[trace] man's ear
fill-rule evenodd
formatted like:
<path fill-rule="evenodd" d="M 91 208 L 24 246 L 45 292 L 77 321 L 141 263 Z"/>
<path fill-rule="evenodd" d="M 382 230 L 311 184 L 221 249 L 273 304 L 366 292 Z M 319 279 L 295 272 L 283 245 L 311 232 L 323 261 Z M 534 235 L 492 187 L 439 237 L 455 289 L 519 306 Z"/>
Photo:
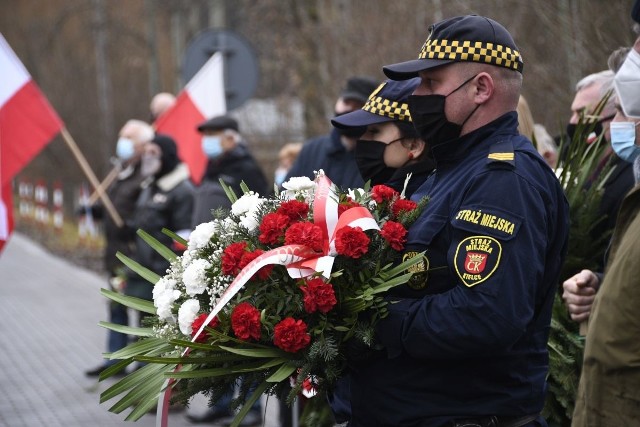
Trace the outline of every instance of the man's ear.
<path fill-rule="evenodd" d="M 495 88 L 493 79 L 489 73 L 485 72 L 480 72 L 476 77 L 474 82 L 475 86 L 474 101 L 478 104 L 482 104 L 488 101 L 492 97 Z"/>

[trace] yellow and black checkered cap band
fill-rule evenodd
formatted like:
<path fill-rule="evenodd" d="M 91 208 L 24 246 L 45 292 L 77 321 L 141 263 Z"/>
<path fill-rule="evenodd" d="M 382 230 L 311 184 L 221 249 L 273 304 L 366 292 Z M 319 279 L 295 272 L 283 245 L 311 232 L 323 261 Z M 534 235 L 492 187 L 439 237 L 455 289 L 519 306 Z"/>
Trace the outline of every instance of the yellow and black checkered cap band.
<path fill-rule="evenodd" d="M 361 109 L 370 113 L 390 118 L 391 119 L 411 122 L 412 121 L 409 110 L 408 104 L 384 98 L 378 95 L 375 91 L 369 98 L 365 105 Z"/>
<path fill-rule="evenodd" d="M 522 72 L 523 66 L 523 62 L 520 53 L 510 47 L 488 42 L 482 42 L 436 39 L 432 40 L 428 39 L 424 44 L 419 54 L 418 59 L 433 59 L 459 61 L 467 61 L 484 63 L 507 68 Z"/>

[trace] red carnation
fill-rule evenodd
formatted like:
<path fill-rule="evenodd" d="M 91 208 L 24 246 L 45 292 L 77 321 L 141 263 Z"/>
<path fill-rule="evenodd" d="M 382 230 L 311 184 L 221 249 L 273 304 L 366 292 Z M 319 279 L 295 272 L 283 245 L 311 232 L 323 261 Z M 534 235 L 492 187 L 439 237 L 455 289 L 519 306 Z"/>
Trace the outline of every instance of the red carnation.
<path fill-rule="evenodd" d="M 349 209 L 356 207 L 361 207 L 363 206 L 353 200 L 349 197 L 347 197 L 347 201 L 339 204 L 338 207 L 338 216 L 340 216 L 346 211 Z"/>
<path fill-rule="evenodd" d="M 337 230 L 335 244 L 336 250 L 340 255 L 344 255 L 351 258 L 359 258 L 368 252 L 368 247 L 370 240 L 360 227 L 351 227 L 347 226 Z"/>
<path fill-rule="evenodd" d="M 304 348 L 310 343 L 311 339 L 310 335 L 307 332 L 307 325 L 301 320 L 296 320 L 290 317 L 287 317 L 276 325 L 274 329 L 274 344 L 278 347 L 288 352 L 295 353 Z"/>
<path fill-rule="evenodd" d="M 407 231 L 400 223 L 392 221 L 387 221 L 383 226 L 380 233 L 383 238 L 387 241 L 394 250 L 401 251 L 403 250 L 406 242 Z"/>
<path fill-rule="evenodd" d="M 325 283 L 321 278 L 316 278 L 306 281 L 306 286 L 301 286 L 300 288 L 304 295 L 304 303 L 305 309 L 308 313 L 312 313 L 318 311 L 325 313 L 329 312 L 334 307 L 337 302 L 333 286 L 329 283 Z"/>
<path fill-rule="evenodd" d="M 263 218 L 259 228 L 260 232 L 259 241 L 264 244 L 269 244 L 273 245 L 281 243 L 284 231 L 291 221 L 288 216 L 276 212 L 267 214 Z"/>
<path fill-rule="evenodd" d="M 323 247 L 323 235 L 320 227 L 310 222 L 299 222 L 292 225 L 287 230 L 285 234 L 285 244 L 289 245 L 294 244 L 305 245 L 315 251 L 322 251 Z"/>
<path fill-rule="evenodd" d="M 400 215 L 401 212 L 409 212 L 417 208 L 417 203 L 407 199 L 398 199 L 393 203 L 392 210 L 393 214 L 396 216 Z"/>
<path fill-rule="evenodd" d="M 203 313 L 194 320 L 192 324 L 192 331 L 191 336 L 194 337 L 198 331 L 205 321 L 209 314 Z M 196 342 L 202 343 L 206 342 L 209 335 L 206 329 L 197 337 Z M 208 327 L 213 328 L 218 327 L 220 323 L 218 317 L 216 316 L 209 322 Z"/>
<path fill-rule="evenodd" d="M 309 206 L 307 203 L 296 200 L 289 200 L 281 203 L 280 207 L 276 210 L 276 213 L 284 215 L 288 217 L 292 221 L 298 221 L 302 219 L 306 219 L 309 211 Z"/>
<path fill-rule="evenodd" d="M 239 339 L 246 340 L 250 338 L 257 340 L 259 340 L 261 335 L 260 326 L 261 326 L 260 319 L 260 311 L 246 301 L 237 305 L 233 310 L 231 317 L 231 325 L 234 333 Z"/>
<path fill-rule="evenodd" d="M 398 192 L 392 188 L 384 185 L 375 185 L 372 189 L 371 197 L 378 203 L 389 202 L 400 195 Z"/>
<path fill-rule="evenodd" d="M 241 269 L 241 265 L 242 259 L 244 255 L 247 244 L 246 242 L 238 242 L 230 245 L 224 249 L 221 259 L 221 265 L 223 274 L 228 275 L 237 275 Z"/>
<path fill-rule="evenodd" d="M 264 253 L 264 251 L 260 249 L 257 249 L 252 252 L 245 252 L 242 259 L 240 263 L 240 267 L 241 269 L 247 266 L 251 262 L 258 257 Z M 256 272 L 253 278 L 257 277 L 259 279 L 264 280 L 268 278 L 271 273 L 273 269 L 273 265 L 266 265 Z"/>

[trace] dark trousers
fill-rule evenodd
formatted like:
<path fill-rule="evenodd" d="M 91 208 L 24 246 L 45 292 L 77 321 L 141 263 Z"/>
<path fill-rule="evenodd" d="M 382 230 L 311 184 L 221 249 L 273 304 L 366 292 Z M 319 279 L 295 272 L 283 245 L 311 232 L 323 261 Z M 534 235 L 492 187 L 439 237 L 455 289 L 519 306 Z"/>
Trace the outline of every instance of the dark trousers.
<path fill-rule="evenodd" d="M 122 325 L 128 325 L 128 316 L 127 307 L 113 301 L 109 301 L 109 321 L 112 323 Z M 121 349 L 127 346 L 129 338 L 128 335 L 116 331 L 108 330 L 107 339 L 107 350 L 112 353 Z M 118 360 L 107 360 L 105 363 L 106 366 L 110 366 L 118 362 Z"/>

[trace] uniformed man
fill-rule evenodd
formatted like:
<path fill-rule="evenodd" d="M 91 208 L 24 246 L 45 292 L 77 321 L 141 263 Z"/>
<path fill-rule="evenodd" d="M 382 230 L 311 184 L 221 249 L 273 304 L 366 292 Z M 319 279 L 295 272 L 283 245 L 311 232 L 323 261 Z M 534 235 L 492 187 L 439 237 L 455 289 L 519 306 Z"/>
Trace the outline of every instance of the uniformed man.
<path fill-rule="evenodd" d="M 370 426 L 547 426 L 540 414 L 544 403 L 548 365 L 547 343 L 552 306 L 561 267 L 566 251 L 568 228 L 568 205 L 556 177 L 528 139 L 518 134 L 516 109 L 522 83 L 523 61 L 513 39 L 503 26 L 488 18 L 473 15 L 450 18 L 433 25 L 417 59 L 384 67 L 385 75 L 397 81 L 419 76 L 422 81 L 408 102 L 415 127 L 431 149 L 437 169 L 412 196 L 415 201 L 427 195 L 431 200 L 409 231 L 405 257 L 424 256 L 412 281 L 389 294 L 389 314 L 377 327 L 377 338 L 387 351 L 352 365 L 352 427 Z"/>

